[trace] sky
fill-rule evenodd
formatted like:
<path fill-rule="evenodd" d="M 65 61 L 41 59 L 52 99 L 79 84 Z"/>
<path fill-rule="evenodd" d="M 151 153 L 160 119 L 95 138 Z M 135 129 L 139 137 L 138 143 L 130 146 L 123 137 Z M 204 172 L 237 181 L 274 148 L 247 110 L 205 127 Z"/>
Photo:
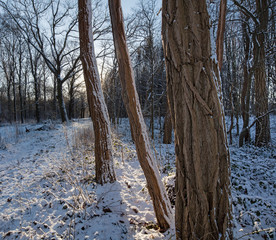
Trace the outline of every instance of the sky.
<path fill-rule="evenodd" d="M 139 0 L 121 0 L 121 3 L 123 11 L 124 14 L 128 14 L 130 13 L 132 8 L 136 8 L 134 7 L 138 4 Z M 161 7 L 161 0 L 156 0 L 158 6 L 159 4 Z"/>
<path fill-rule="evenodd" d="M 129 13 L 130 13 L 131 9 L 134 8 L 139 1 L 140 0 L 121 0 L 122 8 L 124 12 Z"/>

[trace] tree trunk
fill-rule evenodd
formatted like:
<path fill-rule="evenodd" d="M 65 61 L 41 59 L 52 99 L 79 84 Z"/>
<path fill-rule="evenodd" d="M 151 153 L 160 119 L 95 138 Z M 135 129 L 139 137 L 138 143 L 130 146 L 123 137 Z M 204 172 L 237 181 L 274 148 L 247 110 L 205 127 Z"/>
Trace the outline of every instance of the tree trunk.
<path fill-rule="evenodd" d="M 219 70 L 221 70 L 223 61 L 223 42 L 225 29 L 226 11 L 227 4 L 227 0 L 221 0 L 220 3 L 219 19 L 218 26 L 216 42 L 216 53 L 218 62 Z"/>
<path fill-rule="evenodd" d="M 113 182 L 116 180 L 113 163 L 112 149 L 111 132 L 109 118 L 103 94 L 95 57 L 92 30 L 92 12 L 91 1 L 87 0 L 78 0 L 79 12 L 79 25 L 80 47 L 81 60 L 83 65 L 84 77 L 86 85 L 88 101 L 95 134 L 95 151 L 96 173 L 96 181 L 101 184 L 109 182 Z"/>
<path fill-rule="evenodd" d="M 231 105 L 230 122 L 229 130 L 227 132 L 229 135 L 230 145 L 232 145 L 232 131 L 234 127 L 234 113 L 235 109 L 234 107 L 232 93 L 233 95 L 233 84 L 232 84 L 229 96 L 230 103 Z"/>
<path fill-rule="evenodd" d="M 123 16 L 121 6 L 121 0 L 109 0 L 109 4 L 115 49 L 119 67 L 119 72 L 122 88 L 122 95 L 129 119 L 131 128 L 132 136 L 135 142 L 138 158 L 145 175 L 147 181 L 147 185 L 153 204 L 158 224 L 162 230 L 167 230 L 173 222 L 172 215 L 172 211 L 168 196 L 162 183 L 159 171 L 151 149 L 146 126 L 144 121 L 134 80 L 134 75 L 126 42 L 126 38 L 124 30 Z"/>
<path fill-rule="evenodd" d="M 68 112 L 68 116 L 70 120 L 74 117 L 74 100 L 75 102 L 74 95 L 74 87 L 75 79 L 71 79 L 69 85 L 69 97 Z M 73 78 L 75 78 L 74 75 Z"/>
<path fill-rule="evenodd" d="M 46 83 L 47 79 L 46 74 L 46 67 L 44 63 L 43 68 L 43 104 L 44 118 L 46 118 L 46 107 L 47 103 L 46 94 L 47 94 L 46 91 L 47 90 Z"/>
<path fill-rule="evenodd" d="M 243 127 L 239 137 L 239 147 L 242 147 L 244 142 L 249 144 L 250 138 L 250 130 L 248 129 L 249 123 L 249 111 L 250 97 L 251 81 L 251 77 L 248 70 L 249 53 L 250 47 L 250 39 L 247 30 L 247 26 L 248 18 L 246 18 L 244 23 L 243 21 L 242 26 L 243 38 L 244 46 L 244 52 L 245 58 L 244 56 L 243 70 L 243 74 L 244 78 L 241 95 L 241 112 L 243 120 Z"/>
<path fill-rule="evenodd" d="M 24 117 L 26 120 L 27 116 L 27 93 L 28 77 L 28 73 L 27 69 L 25 69 L 24 76 L 24 99 L 23 103 L 24 113 Z"/>
<path fill-rule="evenodd" d="M 63 97 L 63 84 L 61 80 L 62 79 L 57 78 L 57 98 L 59 106 L 61 118 L 62 122 L 68 122 L 69 120 L 68 118 L 66 109 Z"/>
<path fill-rule="evenodd" d="M 168 96 L 175 136 L 176 166 L 176 239 L 222 239 L 231 238 L 231 230 L 227 231 L 231 219 L 229 199 L 230 195 L 230 161 L 227 143 L 223 109 L 218 93 L 221 94 L 220 80 L 214 77 L 219 75 L 211 58 L 209 19 L 205 0 L 192 1 L 184 0 L 163 0 L 162 13 L 162 24 L 163 46 L 166 60 Z"/>
<path fill-rule="evenodd" d="M 266 84 L 265 53 L 265 33 L 267 29 L 268 19 L 268 5 L 267 0 L 256 0 L 256 7 L 259 23 L 256 27 L 255 32 L 253 36 L 253 42 L 254 46 L 253 53 L 255 65 L 254 73 L 255 77 L 255 110 L 257 118 L 263 115 L 268 112 L 268 97 Z M 256 122 L 255 146 L 260 146 L 267 145 L 270 141 L 270 128 L 269 115 L 267 115 Z"/>
<path fill-rule="evenodd" d="M 53 106 L 54 119 L 57 119 L 57 80 L 55 76 L 54 75 L 53 86 L 53 104 L 52 108 Z"/>
<path fill-rule="evenodd" d="M 13 90 L 12 88 L 13 96 L 13 118 L 14 122 L 17 122 L 17 112 L 16 97 L 16 88 L 15 84 L 16 85 L 15 81 L 14 72 L 12 75 L 12 84 Z"/>
<path fill-rule="evenodd" d="M 18 78 L 18 92 L 19 96 L 20 112 L 20 118 L 22 125 L 24 122 L 23 109 L 23 105 L 22 88 L 22 57 L 23 53 L 22 50 L 22 46 L 20 43 L 19 48 L 19 61 Z M 21 43 L 21 41 L 18 42 Z"/>
<path fill-rule="evenodd" d="M 237 49 L 236 44 L 236 39 L 233 39 L 231 42 L 231 59 L 232 77 L 232 87 L 233 85 L 232 92 L 232 100 L 233 108 L 232 110 L 234 115 L 236 119 L 236 127 L 237 131 L 236 132 L 238 136 L 239 134 L 239 109 L 240 105 L 239 100 L 239 86 L 237 78 L 238 78 L 237 75 L 238 70 L 237 69 L 237 64 L 236 62 L 237 58 L 236 53 Z"/>
<path fill-rule="evenodd" d="M 40 114 L 39 99 L 40 95 L 39 90 L 39 84 L 38 80 L 39 81 L 37 77 L 37 73 L 36 72 L 34 78 L 34 82 L 35 98 L 35 114 L 37 123 L 41 122 L 40 121 Z M 34 71 L 37 71 L 36 66 L 35 68 L 36 70 Z"/>
<path fill-rule="evenodd" d="M 163 144 L 170 144 L 172 140 L 172 127 L 171 116 L 170 111 L 168 103 L 167 105 L 166 114 L 164 120 L 164 129 Z"/>

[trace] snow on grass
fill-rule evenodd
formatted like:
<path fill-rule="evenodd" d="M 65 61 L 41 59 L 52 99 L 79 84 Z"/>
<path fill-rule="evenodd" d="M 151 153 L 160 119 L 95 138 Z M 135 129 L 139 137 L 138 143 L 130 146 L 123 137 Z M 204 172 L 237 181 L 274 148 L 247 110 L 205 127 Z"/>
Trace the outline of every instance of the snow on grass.
<path fill-rule="evenodd" d="M 117 182 L 102 186 L 95 183 L 93 144 L 92 124 L 89 119 L 74 121 L 66 127 L 59 124 L 52 126 L 51 124 L 7 126 L 0 127 L 1 142 L 4 147 L 0 149 L 0 238 L 5 239 L 115 239 L 175 239 L 174 231 L 170 230 L 164 234 L 158 231 L 151 201 L 146 186 L 145 178 L 138 162 L 127 119 L 122 119 L 113 134 L 114 163 L 116 172 Z M 233 143 L 230 147 L 232 171 L 232 190 L 235 239 L 275 239 L 275 214 L 276 170 L 275 165 L 276 117 L 272 115 L 271 121 L 272 145 L 267 148 L 257 148 L 252 145 L 247 145 L 238 149 L 238 140 L 233 131 Z M 156 129 L 155 134 L 155 141 L 152 145 L 163 180 L 168 186 L 170 200 L 174 203 L 175 197 L 173 184 L 175 175 L 174 150 L 174 145 L 161 144 L 161 132 Z"/>
<path fill-rule="evenodd" d="M 151 201 L 146 186 L 145 178 L 137 160 L 134 145 L 130 145 L 122 141 L 114 135 L 115 162 L 117 182 L 102 186 L 95 183 L 94 179 L 95 175 L 94 168 L 93 146 L 83 146 L 83 129 L 89 131 L 91 124 L 90 120 L 71 123 L 69 126 L 56 125 L 54 130 L 35 131 L 35 127 L 29 132 L 24 133 L 17 142 L 12 143 L 4 150 L 0 150 L 1 162 L 0 171 L 1 175 L 0 190 L 0 236 L 4 239 L 165 239 L 170 237 L 172 233 L 163 234 L 158 231 Z"/>

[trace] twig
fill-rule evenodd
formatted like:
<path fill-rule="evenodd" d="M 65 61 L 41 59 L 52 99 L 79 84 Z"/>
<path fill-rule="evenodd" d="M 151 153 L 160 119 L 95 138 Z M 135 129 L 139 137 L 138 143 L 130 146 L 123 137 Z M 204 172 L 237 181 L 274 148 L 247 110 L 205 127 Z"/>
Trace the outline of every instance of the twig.
<path fill-rule="evenodd" d="M 262 118 L 266 116 L 274 111 L 274 109 L 271 110 L 260 116 L 255 119 L 252 124 L 248 127 L 246 128 L 249 129 L 254 126 L 256 122 L 260 120 Z"/>
<path fill-rule="evenodd" d="M 237 239 L 240 239 L 246 236 L 255 234 L 266 231 L 273 231 L 276 229 L 272 228 L 266 228 L 268 229 L 263 229 L 254 231 L 243 235 Z"/>

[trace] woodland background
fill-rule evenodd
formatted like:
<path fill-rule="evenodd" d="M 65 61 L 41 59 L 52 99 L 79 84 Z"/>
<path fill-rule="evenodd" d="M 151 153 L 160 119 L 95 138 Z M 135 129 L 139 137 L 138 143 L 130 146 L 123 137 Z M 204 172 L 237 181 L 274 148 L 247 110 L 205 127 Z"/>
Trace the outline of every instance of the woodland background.
<path fill-rule="evenodd" d="M 7 3 L 1 0 L 1 19 L 0 88 L 0 122 L 5 123 L 34 121 L 39 122 L 49 119 L 61 119 L 65 122 L 69 119 L 87 117 L 89 113 L 79 54 L 79 44 L 77 34 L 77 8 L 72 1 L 49 1 L 50 6 L 44 11 L 39 11 L 44 5 L 37 3 L 36 7 L 14 1 Z M 223 101 L 226 116 L 231 116 L 232 123 L 228 131 L 231 135 L 231 130 L 236 126 L 238 135 L 241 131 L 238 122 L 246 111 L 251 117 L 255 115 L 256 102 L 255 97 L 255 90 L 254 71 L 259 62 L 252 55 L 259 21 L 256 6 L 253 1 L 228 1 L 224 42 L 223 64 L 221 70 Z M 127 39 L 135 75 L 135 80 L 144 117 L 149 119 L 148 126 L 152 138 L 154 138 L 154 119 L 165 117 L 167 110 L 166 87 L 166 76 L 163 49 L 162 50 L 160 2 L 155 0 L 143 0 L 126 16 L 125 21 Z M 120 82 L 118 78 L 118 68 L 114 52 L 108 8 L 105 1 L 98 0 L 93 2 L 93 27 L 98 65 L 105 98 L 111 121 L 114 125 L 122 118 L 127 116 L 122 100 Z M 269 110 L 275 109 L 276 96 L 275 73 L 276 60 L 275 51 L 275 1 L 268 1 L 266 15 L 267 23 L 264 34 L 266 89 L 266 94 Z M 209 1 L 208 5 L 209 9 L 211 29 L 214 44 L 218 22 L 220 1 Z M 16 17 L 17 25 L 11 15 Z"/>

